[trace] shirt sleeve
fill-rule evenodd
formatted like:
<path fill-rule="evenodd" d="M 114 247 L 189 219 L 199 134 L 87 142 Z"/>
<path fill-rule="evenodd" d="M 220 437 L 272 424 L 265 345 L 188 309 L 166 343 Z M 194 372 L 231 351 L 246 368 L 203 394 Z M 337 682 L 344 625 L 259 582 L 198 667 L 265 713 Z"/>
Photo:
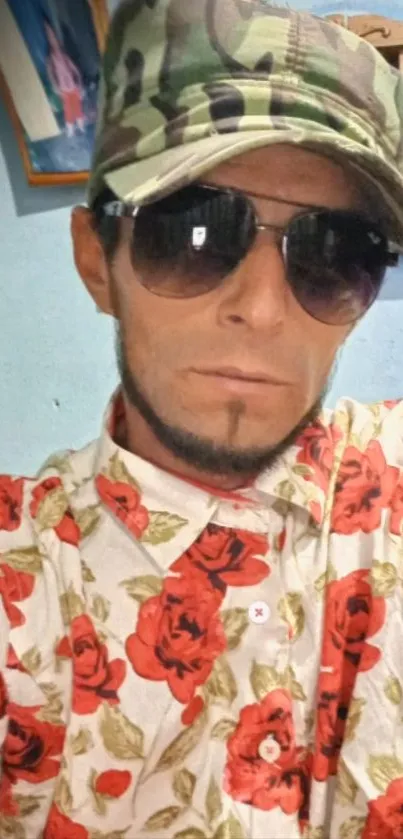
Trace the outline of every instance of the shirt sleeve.
<path fill-rule="evenodd" d="M 30 519 L 30 481 L 24 478 L 5 475 L 0 475 L 0 816 L 7 818 L 12 815 L 11 794 L 11 784 L 7 772 L 5 754 L 10 709 L 16 701 L 29 704 L 30 698 L 30 688 L 25 684 L 21 690 L 19 679 L 24 669 L 23 665 L 17 654 L 13 633 L 18 633 L 22 627 L 31 632 L 32 622 L 27 626 L 25 607 L 34 588 L 34 576 L 31 572 L 38 563 L 39 553 L 34 543 L 34 536 Z"/>
<path fill-rule="evenodd" d="M 9 642 L 9 624 L 4 605 L 3 598 L 1 595 L 0 600 L 0 815 L 2 811 L 3 791 L 3 748 L 7 730 L 7 713 L 8 693 L 6 677 L 6 665 Z"/>
<path fill-rule="evenodd" d="M 11 629 L 10 616 L 16 618 L 16 602 L 21 595 L 22 591 L 17 577 L 13 576 L 12 564 L 18 563 L 18 552 L 24 541 L 23 511 L 24 505 L 24 479 L 4 475 L 0 475 L 0 823 L 2 816 L 7 816 L 7 810 L 9 799 L 9 786 L 5 772 L 4 749 L 8 724 L 8 708 L 10 700 L 10 690 L 8 664 L 10 660 L 10 635 Z"/>
<path fill-rule="evenodd" d="M 64 740 L 68 698 L 71 692 L 71 667 L 69 658 L 62 667 L 56 655 L 56 645 L 65 632 L 59 596 L 64 590 L 60 577 L 58 562 L 64 545 L 51 526 L 63 512 L 66 503 L 60 478 L 53 474 L 45 478 L 17 478 L 0 475 L 0 835 L 3 836 L 3 823 L 7 825 L 8 836 L 36 839 L 43 835 L 55 792 Z"/>

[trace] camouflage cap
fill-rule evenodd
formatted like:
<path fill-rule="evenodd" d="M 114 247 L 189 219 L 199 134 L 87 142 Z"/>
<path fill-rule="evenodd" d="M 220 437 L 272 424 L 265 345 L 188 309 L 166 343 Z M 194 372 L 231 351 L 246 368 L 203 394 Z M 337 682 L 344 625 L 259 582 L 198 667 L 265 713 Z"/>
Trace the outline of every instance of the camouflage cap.
<path fill-rule="evenodd" d="M 345 28 L 311 15 L 275 6 L 264 0 L 124 0 L 112 20 L 103 65 L 96 142 L 88 193 L 90 206 L 106 184 L 122 199 L 141 204 L 153 201 L 195 180 L 222 161 L 251 149 L 278 143 L 300 144 L 359 169 L 381 194 L 388 216 L 389 233 L 403 244 L 403 75 L 388 65 L 375 48 Z"/>

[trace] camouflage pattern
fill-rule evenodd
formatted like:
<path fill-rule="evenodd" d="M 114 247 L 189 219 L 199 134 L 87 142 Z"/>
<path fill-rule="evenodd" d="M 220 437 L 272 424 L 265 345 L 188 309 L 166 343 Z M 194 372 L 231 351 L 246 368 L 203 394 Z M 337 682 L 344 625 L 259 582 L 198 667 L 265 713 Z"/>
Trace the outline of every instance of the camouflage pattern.
<path fill-rule="evenodd" d="M 122 199 L 146 204 L 196 179 L 222 161 L 247 150 L 281 142 L 300 144 L 360 169 L 381 194 L 390 218 L 390 232 L 399 243 L 403 243 L 403 75 L 389 66 L 374 47 L 343 27 L 311 15 L 274 6 L 264 0 L 124 0 L 112 20 L 103 65 L 96 143 L 88 193 L 90 205 L 106 184 Z"/>

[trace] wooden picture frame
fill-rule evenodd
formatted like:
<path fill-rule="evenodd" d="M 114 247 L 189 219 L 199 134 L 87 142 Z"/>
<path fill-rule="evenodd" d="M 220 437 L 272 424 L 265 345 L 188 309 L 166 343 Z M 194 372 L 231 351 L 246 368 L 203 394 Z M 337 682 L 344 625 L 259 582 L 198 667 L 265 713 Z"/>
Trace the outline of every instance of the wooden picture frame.
<path fill-rule="evenodd" d="M 403 72 L 403 21 L 395 20 L 379 15 L 372 14 L 350 15 L 333 14 L 328 16 L 328 19 L 343 26 L 366 40 L 374 46 L 392 66 Z"/>
<path fill-rule="evenodd" d="M 88 48 L 83 55 L 89 69 L 89 55 L 92 56 L 91 75 L 86 77 L 78 61 L 74 62 L 61 37 L 54 40 L 49 22 L 41 19 L 39 32 L 43 23 L 49 55 L 45 69 L 45 57 L 40 65 L 36 63 L 29 49 L 29 42 L 24 39 L 12 10 L 13 0 L 0 0 L 0 93 L 5 103 L 16 137 L 28 183 L 32 186 L 55 186 L 85 183 L 88 179 L 88 172 L 94 138 L 97 94 L 99 75 L 95 76 L 97 56 L 99 64 L 105 47 L 109 18 L 106 0 L 75 0 L 74 7 L 77 14 L 77 3 L 82 3 L 82 19 L 78 37 L 83 41 L 83 22 L 88 21 Z M 41 123 L 50 125 L 51 134 L 47 137 L 32 141 L 26 130 L 28 122 L 41 131 Z M 59 0 L 47 0 L 53 15 L 50 19 L 53 25 Z M 29 100 L 31 94 L 39 102 L 38 117 Z M 65 89 L 72 86 L 74 90 L 62 90 L 59 78 L 63 79 Z M 13 49 L 6 49 L 10 42 L 10 29 L 13 40 Z M 18 94 L 18 108 L 13 96 L 13 88 Z M 67 81 L 63 70 L 63 56 L 67 72 Z M 25 0 L 25 4 L 32 3 L 34 9 L 36 0 Z M 42 2 L 38 9 L 38 17 L 43 7 Z M 46 96 L 50 89 L 52 100 Z M 57 64 L 60 54 L 62 64 Z M 65 159 L 69 164 L 63 169 Z M 10 58 L 6 67 L 7 53 Z M 44 84 L 45 71 L 48 78 Z"/>

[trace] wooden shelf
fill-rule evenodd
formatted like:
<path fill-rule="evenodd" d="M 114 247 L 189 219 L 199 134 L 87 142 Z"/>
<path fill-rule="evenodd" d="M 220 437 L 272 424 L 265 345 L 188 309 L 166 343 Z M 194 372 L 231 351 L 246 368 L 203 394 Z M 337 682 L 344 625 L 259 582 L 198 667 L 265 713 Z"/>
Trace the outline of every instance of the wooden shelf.
<path fill-rule="evenodd" d="M 340 15 L 329 15 L 327 19 L 343 26 L 366 40 L 379 50 L 379 51 L 390 64 L 401 71 L 403 71 L 403 22 L 398 21 L 378 15 L 358 15 L 354 16 Z"/>

